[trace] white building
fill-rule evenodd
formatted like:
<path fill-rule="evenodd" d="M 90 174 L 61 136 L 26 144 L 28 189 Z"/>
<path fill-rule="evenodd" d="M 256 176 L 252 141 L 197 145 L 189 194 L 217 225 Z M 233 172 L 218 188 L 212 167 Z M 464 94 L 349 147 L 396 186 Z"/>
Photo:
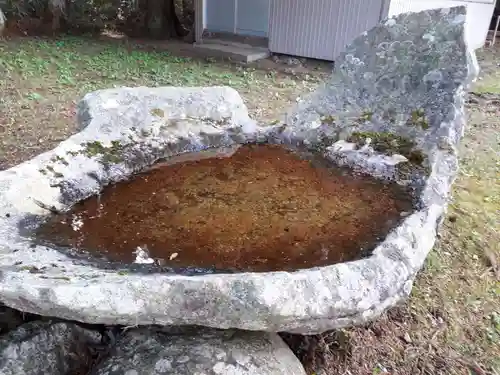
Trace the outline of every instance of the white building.
<path fill-rule="evenodd" d="M 250 40 L 270 52 L 333 61 L 344 48 L 349 43 L 358 35 L 374 26 L 382 19 L 406 12 L 463 5 L 467 6 L 466 37 L 469 46 L 474 49 L 482 47 L 485 42 L 496 0 L 196 0 L 196 41 L 198 45 L 205 42 L 208 34 L 218 34 L 220 39 L 242 40 L 246 41 Z"/>

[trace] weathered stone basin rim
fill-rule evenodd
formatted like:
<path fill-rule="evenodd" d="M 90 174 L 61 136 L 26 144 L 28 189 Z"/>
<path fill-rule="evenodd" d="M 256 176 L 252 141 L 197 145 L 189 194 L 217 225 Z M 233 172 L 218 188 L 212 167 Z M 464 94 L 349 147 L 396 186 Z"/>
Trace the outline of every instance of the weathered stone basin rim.
<path fill-rule="evenodd" d="M 359 37 L 338 61 L 339 69 L 325 85 L 306 99 L 287 116 L 286 122 L 270 127 L 260 127 L 248 117 L 247 110 L 236 90 L 224 87 L 200 88 L 121 88 L 90 93 L 81 102 L 79 112 L 80 132 L 47 153 L 0 173 L 0 302 L 24 311 L 92 323 L 134 325 L 201 325 L 218 328 L 238 328 L 250 330 L 299 332 L 309 334 L 367 322 L 408 296 L 413 282 L 435 240 L 437 228 L 443 217 L 450 189 L 458 168 L 456 146 L 464 130 L 464 92 L 474 73 L 468 64 L 474 57 L 467 50 L 463 37 L 464 7 L 399 16 Z M 30 225 L 28 220 L 48 214 L 40 205 L 62 209 L 99 192 L 104 185 L 123 179 L 163 158 L 181 153 L 266 139 L 287 144 L 303 143 L 319 150 L 338 163 L 383 178 L 391 178 L 414 187 L 421 203 L 374 251 L 371 257 L 348 263 L 293 272 L 214 274 L 190 276 L 167 274 L 137 274 L 103 269 L 67 256 L 59 251 L 35 244 L 21 233 L 20 226 Z M 391 155 L 381 154 L 368 145 L 359 148 L 346 141 L 345 132 L 378 132 L 386 130 L 413 139 L 425 158 L 425 169 L 413 164 L 408 173 L 399 174 L 399 165 L 407 159 L 396 151 Z M 399 59 L 399 68 L 393 71 L 381 65 L 363 66 L 368 57 L 383 52 Z M 425 114 L 426 126 L 404 126 L 413 117 L 415 106 Z M 402 85 L 389 94 L 383 79 L 401 79 Z M 413 35 L 430 23 L 429 38 L 413 40 Z M 397 114 L 390 122 L 384 116 L 388 100 Z M 418 60 L 418 54 L 429 46 L 433 59 Z M 387 46 L 376 41 L 393 38 L 394 42 Z M 418 82 L 403 80 L 418 73 Z"/>

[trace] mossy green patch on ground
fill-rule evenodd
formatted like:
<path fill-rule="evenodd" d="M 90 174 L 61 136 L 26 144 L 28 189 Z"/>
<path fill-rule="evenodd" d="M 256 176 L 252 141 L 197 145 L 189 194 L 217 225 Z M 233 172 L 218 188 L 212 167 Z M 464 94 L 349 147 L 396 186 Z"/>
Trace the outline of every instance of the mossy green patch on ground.
<path fill-rule="evenodd" d="M 478 83 L 476 90 L 476 92 L 485 93 L 500 93 L 500 73 L 499 76 L 499 81 L 497 82 L 483 83 L 482 82 Z"/>

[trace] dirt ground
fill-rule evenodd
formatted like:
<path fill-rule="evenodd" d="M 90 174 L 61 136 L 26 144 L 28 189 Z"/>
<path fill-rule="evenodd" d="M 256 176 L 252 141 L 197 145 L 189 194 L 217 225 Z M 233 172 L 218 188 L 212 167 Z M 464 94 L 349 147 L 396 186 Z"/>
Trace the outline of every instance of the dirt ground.
<path fill-rule="evenodd" d="M 288 336 L 288 341 L 304 362 L 310 374 L 345 375 L 385 374 L 418 375 L 458 374 L 471 375 L 500 375 L 500 248 L 499 220 L 500 202 L 500 48 L 480 51 L 480 61 L 484 71 L 468 101 L 469 125 L 461 147 L 461 171 L 454 187 L 453 199 L 438 243 L 428 258 L 424 270 L 420 273 L 409 302 L 392 310 L 370 325 L 297 340 Z M 263 123 L 272 121 L 300 96 L 313 90 L 325 76 L 326 65 L 312 63 L 297 67 L 284 67 L 271 61 L 246 66 L 189 57 L 179 57 L 168 51 L 152 49 L 139 49 L 127 43 L 103 41 L 67 37 L 52 40 L 29 38 L 0 40 L 0 171 L 53 147 L 75 131 L 75 105 L 85 92 L 116 85 L 229 85 L 239 90 L 248 105 L 251 115 Z"/>

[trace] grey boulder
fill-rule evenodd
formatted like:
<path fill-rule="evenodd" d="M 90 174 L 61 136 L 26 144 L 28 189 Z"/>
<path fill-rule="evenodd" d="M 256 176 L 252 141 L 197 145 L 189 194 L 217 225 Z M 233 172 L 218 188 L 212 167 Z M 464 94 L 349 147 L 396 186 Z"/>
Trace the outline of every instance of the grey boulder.
<path fill-rule="evenodd" d="M 24 320 L 21 312 L 17 311 L 6 306 L 0 303 L 0 335 L 10 331 L 23 324 Z"/>
<path fill-rule="evenodd" d="M 357 38 L 336 61 L 337 68 L 330 79 L 289 113 L 283 123 L 264 128 L 257 126 L 250 118 L 239 94 L 230 88 L 123 88 L 100 91 L 86 95 L 80 105 L 79 120 L 81 132 L 64 141 L 55 149 L 8 170 L 0 172 L 0 300 L 7 305 L 24 311 L 93 323 L 135 325 L 202 325 L 210 327 L 311 334 L 367 322 L 407 297 L 415 279 L 433 245 L 449 199 L 451 186 L 458 171 L 457 147 L 465 128 L 464 99 L 467 88 L 476 73 L 464 39 L 465 6 L 400 15 L 388 20 Z M 357 261 L 292 272 L 186 275 L 163 273 L 118 272 L 112 267 L 104 267 L 89 260 L 75 259 L 55 249 L 35 243 L 22 231 L 50 214 L 40 204 L 52 209 L 63 210 L 100 191 L 105 185 L 125 179 L 160 159 L 214 147 L 224 148 L 257 140 L 293 145 L 299 143 L 316 150 L 337 163 L 380 178 L 389 179 L 412 188 L 418 204 L 374 250 L 370 257 Z M 377 134 L 387 133 L 413 141 L 419 152 L 416 162 L 396 146 L 390 153 L 377 151 Z M 354 131 L 365 138 L 362 146 L 353 141 Z"/>
<path fill-rule="evenodd" d="M 234 330 L 221 331 L 208 329 L 186 328 L 163 332 L 150 329 L 141 329 L 129 331 L 120 338 L 108 358 L 102 361 L 96 368 L 93 375 L 233 375 L 305 375 L 304 368 L 288 347 L 277 334 L 238 331 Z"/>
<path fill-rule="evenodd" d="M 32 322 L 21 326 L 0 337 L 0 375 L 62 375 L 84 373 L 90 369 L 89 365 L 92 361 L 88 345 L 95 345 L 100 343 L 100 334 L 82 328 L 74 324 L 68 323 Z"/>

